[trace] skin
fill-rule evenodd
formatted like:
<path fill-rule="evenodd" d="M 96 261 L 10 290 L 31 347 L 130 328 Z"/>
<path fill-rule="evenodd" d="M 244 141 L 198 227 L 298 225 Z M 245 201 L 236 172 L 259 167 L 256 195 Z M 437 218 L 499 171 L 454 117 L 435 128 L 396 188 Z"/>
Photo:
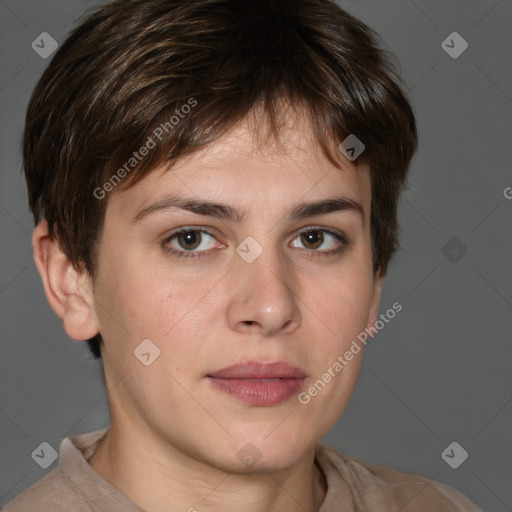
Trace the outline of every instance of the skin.
<path fill-rule="evenodd" d="M 82 341 L 102 332 L 102 354 L 111 418 L 110 430 L 89 461 L 91 467 L 145 511 L 231 511 L 243 509 L 248 512 L 318 511 L 326 495 L 326 480 L 314 461 L 314 446 L 332 426 L 347 404 L 359 372 L 363 350 L 305 406 L 294 395 L 278 405 L 259 407 L 243 403 L 213 388 L 205 375 L 240 361 L 285 361 L 306 371 L 305 391 L 349 348 L 353 340 L 377 317 L 383 278 L 372 273 L 370 226 L 371 188 L 369 168 L 340 156 L 341 170 L 333 166 L 321 153 L 306 119 L 294 113 L 283 126 L 283 145 L 256 143 L 247 118 L 220 139 L 168 169 L 160 166 L 131 188 L 110 193 L 98 255 L 98 273 L 94 281 L 85 273 L 79 273 L 61 251 L 42 221 L 33 233 L 35 259 L 49 301 L 70 337 Z M 247 219 L 239 223 L 176 209 L 161 210 L 132 223 L 137 213 L 168 194 L 213 200 L 244 210 Z M 290 222 L 285 216 L 295 203 L 321 200 L 340 194 L 362 204 L 365 219 L 353 210 L 344 210 Z M 208 229 L 195 253 L 205 250 L 206 257 L 178 258 L 163 250 L 167 246 L 183 252 L 190 246 L 164 240 L 182 226 Z M 343 233 L 349 241 L 338 255 L 325 255 L 340 244 L 325 232 L 323 242 L 310 242 L 299 235 L 312 226 Z M 264 248 L 262 254 L 250 265 L 237 254 L 236 247 L 250 235 Z M 147 367 L 132 353 L 143 339 L 151 339 L 161 354 Z M 237 452 L 249 441 L 261 452 L 261 460 L 246 468 L 238 458 Z M 352 503 L 349 488 L 345 488 L 347 510 Z"/>

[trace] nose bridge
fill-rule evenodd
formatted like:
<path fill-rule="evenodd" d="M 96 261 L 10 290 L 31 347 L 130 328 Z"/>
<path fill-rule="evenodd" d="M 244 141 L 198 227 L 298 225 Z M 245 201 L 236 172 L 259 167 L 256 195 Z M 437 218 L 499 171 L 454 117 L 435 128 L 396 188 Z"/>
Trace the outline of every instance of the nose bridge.
<path fill-rule="evenodd" d="M 300 314 L 294 289 L 294 281 L 292 271 L 277 247 L 267 239 L 264 247 L 249 237 L 237 247 L 237 254 L 231 276 L 232 284 L 228 314 L 228 322 L 233 329 L 241 331 L 254 331 L 258 330 L 265 335 L 271 335 L 283 329 L 289 330 L 297 327 L 300 322 Z"/>

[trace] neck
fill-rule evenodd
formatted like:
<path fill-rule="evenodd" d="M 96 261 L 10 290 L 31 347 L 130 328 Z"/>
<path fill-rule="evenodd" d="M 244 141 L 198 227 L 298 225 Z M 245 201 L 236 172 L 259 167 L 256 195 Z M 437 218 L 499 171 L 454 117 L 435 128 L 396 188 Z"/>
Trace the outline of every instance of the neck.
<path fill-rule="evenodd" d="M 242 507 L 245 512 L 295 512 L 299 510 L 306 512 L 318 512 L 325 497 L 327 488 L 325 478 L 321 470 L 314 462 L 314 453 L 313 449 L 292 467 L 273 472 L 266 472 L 255 474 L 245 474 L 226 471 L 200 461 L 173 447 L 163 447 L 149 441 L 150 436 L 136 436 L 132 438 L 113 424 L 88 461 L 92 468 L 134 503 L 146 512 L 224 512 L 239 511 Z M 143 444 L 139 439 L 146 439 Z"/>

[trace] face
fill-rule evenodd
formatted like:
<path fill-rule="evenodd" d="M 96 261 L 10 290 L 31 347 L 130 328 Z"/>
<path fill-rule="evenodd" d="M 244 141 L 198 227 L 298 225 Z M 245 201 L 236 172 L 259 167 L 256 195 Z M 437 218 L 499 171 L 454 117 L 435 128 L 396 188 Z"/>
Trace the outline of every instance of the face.
<path fill-rule="evenodd" d="M 308 124 L 296 117 L 285 126 L 285 147 L 255 146 L 248 124 L 240 124 L 216 142 L 168 169 L 157 168 L 132 188 L 111 193 L 98 253 L 98 273 L 94 283 L 94 318 L 104 340 L 103 355 L 112 421 L 132 435 L 142 436 L 163 449 L 176 448 L 196 459 L 227 470 L 244 471 L 241 460 L 259 459 L 257 469 L 274 470 L 289 467 L 307 453 L 335 422 L 348 401 L 360 367 L 362 350 L 340 369 L 335 365 L 377 313 L 381 282 L 372 275 L 370 227 L 371 184 L 368 167 L 343 159 L 341 171 L 322 157 Z M 341 198 L 317 208 L 304 206 Z M 216 207 L 193 204 L 215 202 Z"/>

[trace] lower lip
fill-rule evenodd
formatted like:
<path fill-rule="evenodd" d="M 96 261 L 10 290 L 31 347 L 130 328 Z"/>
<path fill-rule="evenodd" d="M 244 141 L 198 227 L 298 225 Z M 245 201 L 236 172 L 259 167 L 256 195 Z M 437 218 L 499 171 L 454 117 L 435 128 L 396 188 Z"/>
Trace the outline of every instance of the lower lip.
<path fill-rule="evenodd" d="M 265 380 L 261 379 L 241 379 L 237 378 L 230 379 L 222 378 L 208 377 L 211 383 L 220 390 L 237 399 L 246 403 L 256 406 L 268 406 L 280 403 L 299 391 L 305 379 L 303 378 L 289 378 Z"/>

